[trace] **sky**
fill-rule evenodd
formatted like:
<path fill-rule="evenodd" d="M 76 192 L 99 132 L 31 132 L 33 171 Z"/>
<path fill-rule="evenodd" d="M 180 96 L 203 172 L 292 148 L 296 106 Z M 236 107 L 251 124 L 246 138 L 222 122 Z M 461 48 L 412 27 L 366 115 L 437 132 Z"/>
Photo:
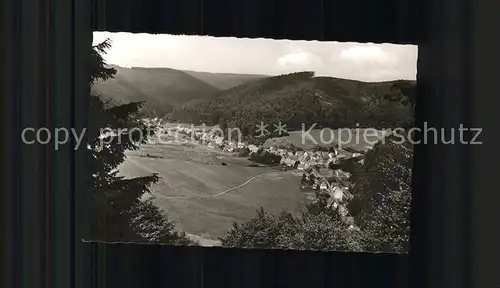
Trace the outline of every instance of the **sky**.
<path fill-rule="evenodd" d="M 314 71 L 317 76 L 326 76 L 372 82 L 401 79 L 416 80 L 418 50 L 416 45 L 406 45 L 342 42 L 276 40 L 259 38 L 253 39 L 245 38 L 175 35 L 164 34 L 93 32 L 93 45 L 110 38 L 112 46 L 104 57 L 108 64 L 113 64 L 125 67 L 163 67 L 175 69 L 219 73 L 278 75 L 302 71 Z"/>

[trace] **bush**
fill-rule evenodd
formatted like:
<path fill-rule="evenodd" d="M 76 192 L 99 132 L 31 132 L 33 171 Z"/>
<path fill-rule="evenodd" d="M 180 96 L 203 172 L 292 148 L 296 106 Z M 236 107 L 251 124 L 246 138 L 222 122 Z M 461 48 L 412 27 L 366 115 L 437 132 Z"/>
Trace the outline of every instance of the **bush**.
<path fill-rule="evenodd" d="M 250 155 L 250 151 L 246 146 L 245 148 L 239 149 L 237 151 L 238 157 L 249 157 Z"/>
<path fill-rule="evenodd" d="M 290 212 L 284 211 L 277 215 L 273 215 L 266 212 L 261 207 L 257 212 L 256 217 L 247 222 L 242 224 L 234 223 L 232 228 L 221 240 L 223 246 L 228 247 L 255 248 L 269 248 L 304 250 L 332 250 L 361 251 L 361 234 L 353 230 L 348 230 L 346 225 L 342 223 L 338 217 L 334 214 L 320 213 L 311 213 L 307 210 L 299 217 L 293 216 Z"/>
<path fill-rule="evenodd" d="M 281 162 L 281 156 L 276 154 L 271 153 L 263 150 L 260 150 L 255 153 L 252 153 L 250 156 L 251 161 L 258 163 L 269 165 L 278 164 Z"/>

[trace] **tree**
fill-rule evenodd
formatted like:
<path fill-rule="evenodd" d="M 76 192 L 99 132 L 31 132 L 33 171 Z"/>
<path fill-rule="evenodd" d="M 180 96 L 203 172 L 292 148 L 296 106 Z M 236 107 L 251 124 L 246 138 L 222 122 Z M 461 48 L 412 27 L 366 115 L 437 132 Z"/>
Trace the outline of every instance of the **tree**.
<path fill-rule="evenodd" d="M 224 131 L 227 129 L 227 123 L 224 117 L 222 116 L 220 116 L 217 121 L 217 125 L 218 124 L 220 129 Z"/>
<path fill-rule="evenodd" d="M 400 81 L 397 81 L 391 86 L 391 90 L 394 90 L 399 91 L 399 95 L 400 96 L 395 99 L 404 105 L 404 104 L 409 105 L 410 105 L 413 109 L 416 103 L 416 97 L 417 93 L 416 88 L 416 84 L 412 82 L 398 80 Z"/>
<path fill-rule="evenodd" d="M 410 232 L 411 182 L 413 148 L 409 140 L 402 143 L 400 139 L 391 135 L 385 138 L 384 142 L 380 142 L 370 151 L 365 155 L 364 164 L 353 176 L 356 182 L 353 193 L 355 197 L 349 205 L 349 211 L 355 217 L 357 225 L 362 229 L 366 236 L 364 242 L 365 250 L 389 252 L 404 252 L 408 251 Z"/>
<path fill-rule="evenodd" d="M 280 155 L 268 152 L 260 148 L 256 153 L 252 153 L 250 156 L 250 160 L 254 162 L 269 165 L 276 164 L 280 163 L 282 157 Z"/>
<path fill-rule="evenodd" d="M 118 175 L 117 167 L 125 161 L 125 150 L 137 150 L 139 144 L 146 142 L 148 134 L 147 127 L 136 119 L 143 102 L 134 102 L 121 105 L 114 105 L 110 102 L 102 99 L 100 95 L 89 94 L 89 117 L 88 126 L 85 136 L 87 151 L 88 166 L 91 172 L 91 194 L 89 214 L 90 224 L 89 239 L 104 241 L 158 242 L 169 243 L 190 243 L 183 235 L 175 231 L 174 226 L 158 208 L 149 200 L 142 200 L 143 196 L 149 193 L 152 184 L 156 183 L 160 178 L 155 174 L 149 176 L 127 179 Z M 110 41 L 108 40 L 92 47 L 90 64 L 91 72 L 89 82 L 89 87 L 97 81 L 104 81 L 114 77 L 116 70 L 112 68 L 108 68 L 102 56 L 110 46 Z M 101 135 L 104 128 L 114 132 L 107 135 Z"/>
<path fill-rule="evenodd" d="M 358 231 L 349 230 L 345 224 L 341 221 L 337 215 L 333 213 L 329 214 L 321 212 L 310 212 L 314 209 L 304 211 L 301 216 L 297 217 L 287 211 L 283 211 L 277 215 L 273 215 L 266 212 L 261 207 L 254 218 L 247 222 L 241 224 L 237 223 L 233 223 L 233 228 L 221 239 L 222 245 L 226 247 L 294 249 L 299 250 L 330 250 L 361 251 L 360 241 L 361 235 Z"/>
<path fill-rule="evenodd" d="M 314 174 L 310 174 L 310 179 L 309 177 L 310 181 L 310 185 L 313 185 L 315 183 L 316 177 Z"/>
<path fill-rule="evenodd" d="M 238 157 L 249 157 L 250 155 L 250 151 L 247 147 L 243 147 L 245 148 L 238 149 Z"/>

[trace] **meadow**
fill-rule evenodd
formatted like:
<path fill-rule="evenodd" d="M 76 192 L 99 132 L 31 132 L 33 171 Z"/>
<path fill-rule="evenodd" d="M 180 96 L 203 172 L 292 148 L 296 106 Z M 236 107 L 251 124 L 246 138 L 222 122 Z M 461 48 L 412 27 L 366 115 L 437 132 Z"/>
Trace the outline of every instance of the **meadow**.
<path fill-rule="evenodd" d="M 127 153 L 127 159 L 120 168 L 120 174 L 126 177 L 133 177 L 149 175 L 157 172 L 162 179 L 153 186 L 154 203 L 166 211 L 169 218 L 175 222 L 176 226 L 198 240 L 212 245 L 222 236 L 231 228 L 234 221 L 241 222 L 247 221 L 254 217 L 257 209 L 261 207 L 270 212 L 280 212 L 283 208 L 298 214 L 303 208 L 306 202 L 306 195 L 300 191 L 300 179 L 290 171 L 279 171 L 279 169 L 268 167 L 249 167 L 250 161 L 244 158 L 240 158 L 199 145 L 168 144 L 144 145 L 140 150 Z M 144 157 L 145 154 L 162 158 Z M 226 167 L 220 164 L 227 163 Z"/>
<path fill-rule="evenodd" d="M 344 148 L 347 147 L 360 151 L 365 151 L 371 148 L 378 141 L 383 138 L 385 131 L 381 130 L 358 128 L 360 129 L 335 129 L 337 130 L 324 129 L 323 135 L 321 134 L 322 129 L 313 129 L 307 134 L 311 136 L 311 138 L 309 138 L 306 133 L 310 127 L 306 127 L 301 131 L 292 131 L 288 132 L 289 135 L 277 138 L 271 138 L 266 140 L 263 147 L 269 147 L 275 145 L 288 144 L 292 144 L 296 147 L 301 148 L 306 150 L 315 148 L 316 146 L 327 147 L 336 147 L 340 143 Z"/>

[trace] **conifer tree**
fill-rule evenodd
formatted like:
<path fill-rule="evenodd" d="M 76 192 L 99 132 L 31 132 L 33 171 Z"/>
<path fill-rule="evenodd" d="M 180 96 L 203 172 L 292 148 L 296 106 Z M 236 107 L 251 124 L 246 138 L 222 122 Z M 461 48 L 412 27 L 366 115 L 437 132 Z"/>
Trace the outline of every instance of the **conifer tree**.
<path fill-rule="evenodd" d="M 125 150 L 137 150 L 140 144 L 145 143 L 149 132 L 146 126 L 137 117 L 143 102 L 134 102 L 121 105 L 114 105 L 109 101 L 104 100 L 100 95 L 89 94 L 89 116 L 86 136 L 88 167 L 91 172 L 91 194 L 89 214 L 90 222 L 89 240 L 94 240 L 112 242 L 156 242 L 178 244 L 187 244 L 191 243 L 180 233 L 176 232 L 174 225 L 166 217 L 150 200 L 144 200 L 144 195 L 150 193 L 150 186 L 161 179 L 155 174 L 149 176 L 127 179 L 118 175 L 118 168 L 125 160 Z M 92 47 L 91 55 L 89 87 L 97 81 L 104 81 L 114 77 L 116 70 L 107 66 L 102 56 L 110 46 L 111 41 L 107 40 Z M 109 129 L 110 133 L 101 136 L 103 129 Z"/>

